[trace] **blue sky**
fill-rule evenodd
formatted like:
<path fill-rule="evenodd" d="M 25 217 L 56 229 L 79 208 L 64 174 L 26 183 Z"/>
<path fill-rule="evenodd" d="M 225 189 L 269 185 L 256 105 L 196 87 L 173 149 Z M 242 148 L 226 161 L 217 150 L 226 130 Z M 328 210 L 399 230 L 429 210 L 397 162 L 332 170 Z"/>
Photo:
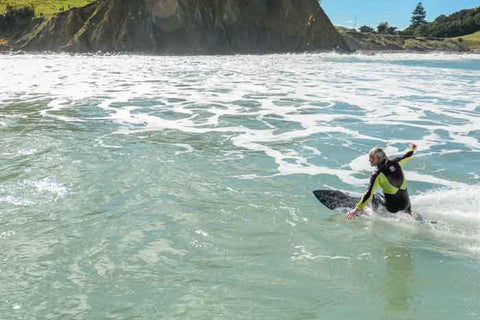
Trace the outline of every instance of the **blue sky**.
<path fill-rule="evenodd" d="M 391 25 L 402 29 L 406 27 L 410 24 L 411 14 L 419 0 L 338 0 L 321 0 L 321 6 L 335 25 L 339 25 L 347 27 L 354 27 L 355 15 L 357 16 L 357 28 L 363 25 L 368 25 L 375 28 L 380 22 L 386 21 Z M 427 12 L 427 21 L 431 21 L 441 14 L 447 15 L 462 9 L 480 7 L 480 0 L 424 0 L 422 2 Z"/>

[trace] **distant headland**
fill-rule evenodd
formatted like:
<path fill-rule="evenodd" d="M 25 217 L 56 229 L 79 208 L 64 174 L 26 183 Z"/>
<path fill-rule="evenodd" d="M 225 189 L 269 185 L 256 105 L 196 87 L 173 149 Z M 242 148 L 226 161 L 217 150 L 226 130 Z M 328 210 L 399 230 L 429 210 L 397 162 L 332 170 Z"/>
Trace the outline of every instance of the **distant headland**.
<path fill-rule="evenodd" d="M 421 1 L 420 1 L 415 8 L 412 13 L 410 26 L 402 30 L 398 30 L 395 26 L 391 26 L 388 22 L 380 22 L 376 28 L 364 25 L 357 29 L 350 29 L 337 27 L 351 50 L 363 50 L 370 51 L 385 50 L 394 51 L 398 50 L 421 51 L 429 51 L 480 52 L 480 8 L 466 9 L 447 15 L 441 15 L 431 22 L 426 22 L 426 11 Z"/>

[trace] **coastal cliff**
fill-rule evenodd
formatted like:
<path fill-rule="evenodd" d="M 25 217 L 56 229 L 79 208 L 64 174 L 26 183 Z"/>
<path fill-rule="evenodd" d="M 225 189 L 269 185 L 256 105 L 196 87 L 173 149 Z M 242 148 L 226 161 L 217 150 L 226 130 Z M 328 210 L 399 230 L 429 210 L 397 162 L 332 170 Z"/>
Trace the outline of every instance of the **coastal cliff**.
<path fill-rule="evenodd" d="M 316 0 L 99 0 L 84 7 L 62 12 L 52 17 L 36 20 L 30 31 L 22 35 L 12 43 L 12 47 L 17 50 L 91 52 L 150 52 L 160 54 L 215 54 L 297 52 L 340 49 L 348 51 L 348 47 Z"/>

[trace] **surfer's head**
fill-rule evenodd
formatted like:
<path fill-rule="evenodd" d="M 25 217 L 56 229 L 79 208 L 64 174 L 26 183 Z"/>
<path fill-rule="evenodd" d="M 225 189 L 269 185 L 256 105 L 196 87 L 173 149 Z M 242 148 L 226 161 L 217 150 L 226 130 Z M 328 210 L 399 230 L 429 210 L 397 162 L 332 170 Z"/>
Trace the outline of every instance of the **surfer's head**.
<path fill-rule="evenodd" d="M 384 151 L 379 147 L 375 147 L 371 149 L 369 153 L 369 161 L 371 165 L 372 166 L 376 166 L 383 162 L 387 159 L 387 157 Z"/>

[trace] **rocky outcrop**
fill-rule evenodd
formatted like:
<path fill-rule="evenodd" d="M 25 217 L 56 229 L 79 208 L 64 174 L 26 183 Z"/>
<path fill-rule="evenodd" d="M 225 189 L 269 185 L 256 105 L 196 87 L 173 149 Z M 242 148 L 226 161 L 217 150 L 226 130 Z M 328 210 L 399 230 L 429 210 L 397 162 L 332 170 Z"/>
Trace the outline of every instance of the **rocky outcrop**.
<path fill-rule="evenodd" d="M 6 51 L 10 49 L 8 42 L 6 39 L 0 38 L 0 52 L 2 51 Z"/>
<path fill-rule="evenodd" d="M 377 34 L 371 33 L 362 33 L 354 31 L 348 31 L 342 30 L 341 33 L 350 50 L 371 51 L 395 51 L 399 50 L 414 51 L 434 51 L 457 52 L 466 52 L 471 51 L 469 47 L 464 42 L 453 39 L 429 38 L 425 38 L 409 36 Z"/>
<path fill-rule="evenodd" d="M 150 52 L 162 54 L 217 54 L 291 52 L 340 49 L 348 49 L 344 41 L 319 5 L 317 0 L 100 0 L 87 6 L 70 10 L 37 22 L 32 31 L 24 35 L 15 42 L 15 49 L 84 52 Z"/>

